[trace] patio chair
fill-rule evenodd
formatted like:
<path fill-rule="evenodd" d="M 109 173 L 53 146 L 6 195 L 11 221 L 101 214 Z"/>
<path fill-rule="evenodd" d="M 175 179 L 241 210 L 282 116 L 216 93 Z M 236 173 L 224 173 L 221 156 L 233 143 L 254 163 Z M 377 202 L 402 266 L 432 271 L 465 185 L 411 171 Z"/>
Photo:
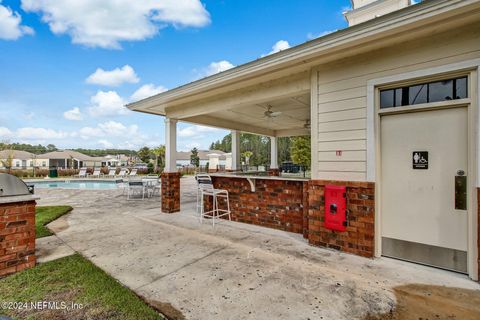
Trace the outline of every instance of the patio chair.
<path fill-rule="evenodd" d="M 137 169 L 132 169 L 128 176 L 130 177 L 134 177 L 137 176 Z"/>
<path fill-rule="evenodd" d="M 137 194 L 142 195 L 142 201 L 145 197 L 146 186 L 142 180 L 136 180 L 130 179 L 127 183 L 127 200 L 131 200 L 133 195 Z"/>
<path fill-rule="evenodd" d="M 212 218 L 212 225 L 215 226 L 215 220 L 224 216 L 228 216 L 228 217 L 231 222 L 231 212 L 229 202 L 229 194 L 227 190 L 219 189 L 215 189 L 212 182 L 210 175 L 201 174 L 203 175 L 197 175 L 196 178 L 198 186 L 197 193 L 197 212 L 200 211 L 200 222 L 202 222 L 205 217 Z M 212 197 L 212 210 L 205 211 L 204 205 L 204 201 L 205 197 Z M 223 209 L 219 208 L 219 204 L 218 199 L 220 198 L 226 199 L 225 200 L 227 208 Z"/>
<path fill-rule="evenodd" d="M 151 197 L 158 193 L 159 197 L 160 196 L 161 184 L 159 180 L 158 176 L 150 176 L 150 175 L 142 179 L 146 188 L 147 193 L 147 197 Z"/>
<path fill-rule="evenodd" d="M 81 178 L 86 178 L 87 176 L 87 168 L 82 168 L 78 171 L 80 172 L 76 175 L 74 175 L 74 177 Z"/>
<path fill-rule="evenodd" d="M 106 175 L 110 178 L 115 178 L 116 174 L 116 169 L 110 169 L 108 175 Z"/>
<path fill-rule="evenodd" d="M 101 178 L 99 177 L 104 174 L 101 173 L 101 169 L 99 168 L 95 168 L 92 174 L 91 173 L 91 177 L 96 178 Z"/>

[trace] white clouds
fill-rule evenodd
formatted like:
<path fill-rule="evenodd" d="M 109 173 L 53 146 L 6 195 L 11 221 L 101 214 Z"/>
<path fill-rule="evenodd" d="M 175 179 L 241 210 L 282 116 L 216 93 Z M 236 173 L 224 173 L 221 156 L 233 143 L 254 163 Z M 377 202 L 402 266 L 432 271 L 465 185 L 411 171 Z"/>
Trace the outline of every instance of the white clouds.
<path fill-rule="evenodd" d="M 138 83 L 140 80 L 132 67 L 128 65 L 126 65 L 121 68 L 116 68 L 110 71 L 106 71 L 101 68 L 97 68 L 95 72 L 90 75 L 86 80 L 87 83 L 108 86 L 118 86 L 124 83 Z"/>
<path fill-rule="evenodd" d="M 163 92 L 167 91 L 167 88 L 166 88 L 162 86 L 156 86 L 152 84 L 146 84 L 142 86 L 131 95 L 130 100 L 133 101 L 138 101 L 149 97 L 157 94 Z"/>
<path fill-rule="evenodd" d="M 15 40 L 19 38 L 24 35 L 30 35 L 34 34 L 33 29 L 27 26 L 21 25 L 21 20 L 22 20 L 21 16 L 17 12 L 13 12 L 10 8 L 0 5 L 0 39 L 9 40 Z M 0 4 L 2 1 L 0 0 Z"/>
<path fill-rule="evenodd" d="M 283 40 L 279 40 L 272 46 L 272 50 L 267 54 L 266 55 L 262 55 L 262 57 L 265 56 L 273 54 L 281 51 L 290 48 L 290 43 L 289 45 L 288 41 Z"/>
<path fill-rule="evenodd" d="M 220 60 L 222 61 L 213 62 L 209 64 L 210 65 L 202 69 L 201 69 L 199 73 L 197 69 L 193 71 L 197 73 L 197 79 L 213 75 L 217 73 L 222 72 L 235 67 L 236 66 L 226 60 Z"/>
<path fill-rule="evenodd" d="M 10 138 L 13 134 L 12 131 L 5 127 L 0 127 L 0 140 L 6 139 Z"/>
<path fill-rule="evenodd" d="M 212 142 L 222 138 L 222 137 L 228 133 L 228 131 L 222 129 L 204 126 L 198 125 L 189 125 L 184 127 L 180 127 L 178 131 L 178 150 L 186 151 L 190 150 L 194 147 L 201 149 L 207 149 Z"/>
<path fill-rule="evenodd" d="M 78 130 L 78 136 L 84 140 L 90 140 L 96 138 L 101 138 L 96 142 L 105 148 L 130 148 L 137 149 L 146 145 L 158 145 L 159 141 L 153 141 L 149 136 L 144 134 L 139 131 L 139 127 L 135 124 L 127 126 L 119 122 L 113 121 L 109 121 L 100 123 L 95 127 L 84 127 Z M 113 138 L 117 143 L 110 142 Z M 110 139 L 106 141 L 105 136 Z"/>
<path fill-rule="evenodd" d="M 62 131 L 58 131 L 51 129 L 41 128 L 27 127 L 22 128 L 18 128 L 14 136 L 16 138 L 34 140 L 49 140 L 62 139 L 67 137 L 70 135 L 67 133 Z"/>
<path fill-rule="evenodd" d="M 107 149 L 113 148 L 114 146 L 114 144 L 113 144 L 107 140 L 102 139 L 97 142 L 104 148 Z"/>
<path fill-rule="evenodd" d="M 108 116 L 125 115 L 129 113 L 129 110 L 125 107 L 126 101 L 115 91 L 98 91 L 95 95 L 91 97 L 91 105 L 88 109 L 89 114 L 94 117 Z"/>
<path fill-rule="evenodd" d="M 83 116 L 79 108 L 77 107 L 74 108 L 63 113 L 64 118 L 68 120 L 77 121 L 81 121 L 83 118 Z"/>
<path fill-rule="evenodd" d="M 89 139 L 93 137 L 106 137 L 104 136 L 113 137 L 124 137 L 128 139 L 130 137 L 137 137 L 139 134 L 137 125 L 131 125 L 127 127 L 123 124 L 119 122 L 113 121 L 108 121 L 103 123 L 99 123 L 96 127 L 83 127 L 78 131 L 78 135 L 83 139 Z"/>
<path fill-rule="evenodd" d="M 42 15 L 42 20 L 49 25 L 52 32 L 56 34 L 68 34 L 72 39 L 73 43 L 80 44 L 91 47 L 98 47 L 114 49 L 121 48 L 120 41 L 139 41 L 155 36 L 160 29 L 170 24 L 176 27 L 202 27 L 210 23 L 210 15 L 199 0 L 108 0 L 79 0 L 22 0 L 22 8 L 28 12 L 36 12 Z"/>
<path fill-rule="evenodd" d="M 219 132 L 221 130 L 216 128 L 197 125 L 193 125 L 184 128 L 178 131 L 178 136 L 183 138 L 188 137 L 202 137 L 202 134 Z"/>

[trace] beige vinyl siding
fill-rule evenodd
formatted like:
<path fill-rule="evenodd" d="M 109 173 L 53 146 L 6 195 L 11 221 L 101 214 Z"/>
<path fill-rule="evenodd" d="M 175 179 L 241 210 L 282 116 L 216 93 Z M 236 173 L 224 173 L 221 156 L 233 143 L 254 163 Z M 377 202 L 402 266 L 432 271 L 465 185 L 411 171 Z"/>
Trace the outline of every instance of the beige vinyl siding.
<path fill-rule="evenodd" d="M 323 179 L 362 181 L 366 180 L 367 82 L 372 79 L 424 69 L 472 59 L 480 58 L 480 22 L 468 27 L 402 44 L 394 47 L 380 49 L 375 51 L 314 69 L 315 74 L 312 94 L 317 107 L 317 131 L 312 140 L 316 145 L 317 160 L 314 178 Z M 342 156 L 337 156 L 336 150 L 342 151 Z"/>

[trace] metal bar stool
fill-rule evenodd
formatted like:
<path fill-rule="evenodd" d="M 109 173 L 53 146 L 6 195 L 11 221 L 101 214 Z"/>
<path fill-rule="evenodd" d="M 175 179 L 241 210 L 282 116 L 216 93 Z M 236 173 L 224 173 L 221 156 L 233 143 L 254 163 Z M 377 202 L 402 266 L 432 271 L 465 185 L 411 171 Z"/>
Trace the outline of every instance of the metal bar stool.
<path fill-rule="evenodd" d="M 196 178 L 198 184 L 197 195 L 197 214 L 199 212 L 200 222 L 203 222 L 203 217 L 211 217 L 213 226 L 215 226 L 215 219 L 217 219 L 228 215 L 229 220 L 231 221 L 231 214 L 229 202 L 229 194 L 227 190 L 221 189 L 214 189 L 210 175 L 197 175 Z M 212 210 L 206 211 L 204 207 L 204 201 L 205 197 L 212 197 Z M 225 199 L 227 208 L 223 209 L 219 208 L 219 204 L 218 199 L 221 198 Z"/>

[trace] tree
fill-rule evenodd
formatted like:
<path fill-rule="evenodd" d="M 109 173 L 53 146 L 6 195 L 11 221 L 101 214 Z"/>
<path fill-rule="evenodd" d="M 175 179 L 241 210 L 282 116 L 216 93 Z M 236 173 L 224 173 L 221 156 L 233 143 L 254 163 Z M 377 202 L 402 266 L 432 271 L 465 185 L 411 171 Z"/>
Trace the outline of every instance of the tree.
<path fill-rule="evenodd" d="M 56 146 L 52 144 L 48 144 L 46 147 L 46 149 L 50 152 L 55 151 L 57 150 Z"/>
<path fill-rule="evenodd" d="M 146 147 L 142 147 L 138 152 L 138 156 L 142 161 L 143 162 L 148 163 L 151 158 L 151 153 L 149 148 L 145 146 Z"/>
<path fill-rule="evenodd" d="M 242 153 L 243 158 L 244 157 L 246 165 L 249 165 L 250 159 L 252 157 L 253 153 L 252 151 L 246 151 Z"/>
<path fill-rule="evenodd" d="M 198 150 L 195 146 L 191 151 L 190 159 L 190 163 L 193 165 L 197 168 L 199 167 L 200 163 L 200 159 L 198 154 Z"/>
<path fill-rule="evenodd" d="M 308 170 L 311 166 L 311 141 L 310 136 L 303 136 L 299 137 L 292 138 L 291 153 L 291 157 L 294 163 L 302 165 Z"/>
<path fill-rule="evenodd" d="M 10 173 L 11 167 L 12 169 L 13 163 L 14 153 L 12 145 L 7 142 L 3 142 L 2 141 L 0 150 L 3 151 L 7 151 L 7 155 L 6 159 L 2 159 L 1 162 L 3 167 L 5 167 Z"/>
<path fill-rule="evenodd" d="M 155 157 L 154 170 L 156 173 L 157 171 L 159 167 L 160 167 L 162 171 L 165 165 L 165 146 L 163 145 L 160 146 L 152 149 L 151 152 Z"/>

